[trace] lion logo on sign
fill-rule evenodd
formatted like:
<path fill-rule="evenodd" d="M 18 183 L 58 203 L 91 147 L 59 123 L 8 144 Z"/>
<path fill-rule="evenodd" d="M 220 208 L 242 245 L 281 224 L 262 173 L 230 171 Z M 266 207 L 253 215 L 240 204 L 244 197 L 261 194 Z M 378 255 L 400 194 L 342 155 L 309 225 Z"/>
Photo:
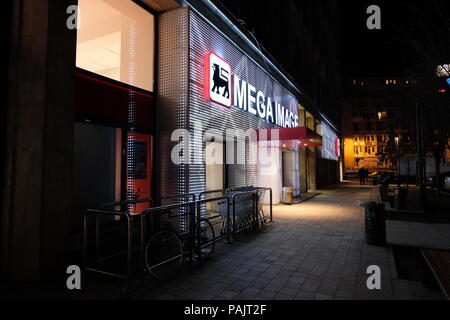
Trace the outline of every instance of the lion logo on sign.
<path fill-rule="evenodd" d="M 213 84 L 214 84 L 212 89 L 213 93 L 214 91 L 218 94 L 220 94 L 220 88 L 224 87 L 225 89 L 222 95 L 223 97 L 228 98 L 229 98 L 229 82 L 228 73 L 227 71 L 222 69 L 223 73 L 225 73 L 226 74 L 221 74 L 220 69 L 221 69 L 219 65 L 214 63 L 212 67 L 213 71 Z"/>

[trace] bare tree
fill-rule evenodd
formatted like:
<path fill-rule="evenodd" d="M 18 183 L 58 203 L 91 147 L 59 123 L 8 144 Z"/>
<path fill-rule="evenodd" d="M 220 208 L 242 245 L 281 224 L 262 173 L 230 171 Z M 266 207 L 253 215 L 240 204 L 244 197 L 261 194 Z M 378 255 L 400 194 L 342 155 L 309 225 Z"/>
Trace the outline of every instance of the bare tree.
<path fill-rule="evenodd" d="M 406 28 L 402 25 L 397 28 L 409 45 L 416 60 L 414 65 L 408 73 L 417 80 L 416 100 L 418 104 L 417 126 L 419 125 L 417 139 L 421 177 L 419 177 L 423 190 L 426 177 L 424 176 L 426 155 L 431 155 L 435 158 L 437 188 L 439 193 L 441 187 L 440 180 L 440 165 L 445 154 L 445 150 L 449 148 L 450 130 L 450 110 L 449 95 L 443 91 L 439 90 L 444 80 L 438 77 L 436 71 L 438 66 L 445 64 L 450 64 L 450 15 L 448 2 L 435 0 L 422 3 L 420 7 L 411 3 L 407 9 L 411 15 L 417 18 L 414 26 Z M 422 203 L 427 203 L 426 192 L 422 192 Z M 446 75 L 450 78 L 450 74 Z"/>

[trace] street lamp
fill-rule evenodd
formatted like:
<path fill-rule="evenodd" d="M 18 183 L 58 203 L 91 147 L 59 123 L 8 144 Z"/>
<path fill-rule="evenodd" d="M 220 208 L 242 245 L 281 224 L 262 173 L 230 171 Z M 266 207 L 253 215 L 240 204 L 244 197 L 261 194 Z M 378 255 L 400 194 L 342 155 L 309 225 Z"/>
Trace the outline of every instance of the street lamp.
<path fill-rule="evenodd" d="M 401 173 L 400 168 L 400 159 L 399 142 L 399 137 L 395 137 L 396 152 L 397 156 L 397 163 L 398 179 L 398 185 L 400 185 L 400 177 Z"/>

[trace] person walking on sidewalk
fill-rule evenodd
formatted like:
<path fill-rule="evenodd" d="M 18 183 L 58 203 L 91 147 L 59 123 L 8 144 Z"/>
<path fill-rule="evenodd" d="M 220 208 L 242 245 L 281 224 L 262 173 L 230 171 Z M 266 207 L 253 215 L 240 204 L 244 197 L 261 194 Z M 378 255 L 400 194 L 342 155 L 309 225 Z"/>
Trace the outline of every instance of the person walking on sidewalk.
<path fill-rule="evenodd" d="M 364 167 L 362 168 L 360 168 L 358 172 L 358 176 L 360 181 L 360 185 L 365 185 L 365 179 L 366 171 Z"/>

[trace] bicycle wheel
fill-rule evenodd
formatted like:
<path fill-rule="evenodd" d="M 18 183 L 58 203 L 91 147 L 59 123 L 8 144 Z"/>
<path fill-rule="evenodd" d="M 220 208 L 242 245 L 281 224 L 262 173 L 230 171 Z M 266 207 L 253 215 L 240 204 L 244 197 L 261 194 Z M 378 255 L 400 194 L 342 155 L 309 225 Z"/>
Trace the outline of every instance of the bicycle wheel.
<path fill-rule="evenodd" d="M 156 234 L 148 241 L 145 252 L 146 269 L 154 278 L 161 280 L 167 280 L 175 276 L 180 271 L 184 261 L 184 250 L 182 241 L 176 233 L 168 231 L 161 231 Z"/>
<path fill-rule="evenodd" d="M 209 258 L 213 254 L 215 247 L 215 232 L 213 227 L 210 221 L 206 219 L 200 219 L 199 223 L 197 223 L 195 231 L 195 240 L 196 248 L 200 245 L 200 251 L 199 253 L 201 258 Z M 200 232 L 197 231 L 200 227 Z"/>

